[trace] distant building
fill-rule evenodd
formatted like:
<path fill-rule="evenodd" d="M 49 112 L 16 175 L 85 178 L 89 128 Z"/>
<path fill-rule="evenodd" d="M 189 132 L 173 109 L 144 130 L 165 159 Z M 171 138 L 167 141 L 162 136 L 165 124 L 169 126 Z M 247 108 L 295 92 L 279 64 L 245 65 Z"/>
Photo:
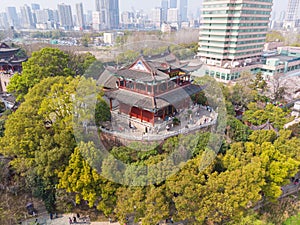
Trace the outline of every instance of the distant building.
<path fill-rule="evenodd" d="M 265 43 L 264 48 L 263 52 L 264 50 L 264 52 L 276 50 L 280 47 L 283 47 L 284 46 L 284 42 L 279 42 L 279 41 L 277 42 L 271 42 Z"/>
<path fill-rule="evenodd" d="M 176 26 L 172 26 L 171 24 L 167 23 L 162 23 L 161 28 L 161 32 L 164 33 L 169 33 L 177 31 L 178 27 Z"/>
<path fill-rule="evenodd" d="M 108 13 L 109 29 L 118 29 L 119 27 L 119 0 L 109 0 L 108 7 Z"/>
<path fill-rule="evenodd" d="M 101 28 L 102 29 L 118 29 L 120 25 L 119 10 L 119 0 L 97 0 L 95 1 L 96 7 L 96 11 L 99 12 L 100 12 Z"/>
<path fill-rule="evenodd" d="M 249 64 L 254 64 L 260 61 L 266 38 L 271 10 L 272 10 L 272 0 L 264 0 L 263 2 L 260 0 L 252 1 L 249 5 L 247 0 L 243 0 L 234 3 L 230 2 L 224 3 L 224 6 L 220 5 L 220 1 L 216 0 L 204 0 L 203 4 L 198 56 L 207 68 L 204 74 L 207 74 L 218 79 L 225 80 L 231 80 L 239 77 L 243 71 L 254 69 Z M 230 7 L 230 11 L 223 10 L 224 7 Z M 244 10 L 244 5 L 247 5 L 247 10 Z"/>
<path fill-rule="evenodd" d="M 101 0 L 95 0 L 95 11 L 96 11 L 100 12 L 101 8 L 100 3 Z"/>
<path fill-rule="evenodd" d="M 37 10 L 35 11 L 36 19 L 36 23 L 39 24 L 45 24 L 50 20 L 49 11 L 44 9 L 45 10 Z"/>
<path fill-rule="evenodd" d="M 297 27 L 298 12 L 300 0 L 289 0 L 288 2 L 288 6 L 286 16 L 284 21 L 283 26 L 285 29 L 291 29 Z"/>
<path fill-rule="evenodd" d="M 16 9 L 16 7 L 7 7 L 6 9 L 6 13 L 8 18 L 9 26 L 16 28 L 20 27 L 19 26 L 19 21 L 18 17 L 19 19 Z"/>
<path fill-rule="evenodd" d="M 114 44 L 116 38 L 116 34 L 114 33 L 104 33 L 103 36 L 103 42 L 106 44 L 110 44 L 110 45 Z"/>
<path fill-rule="evenodd" d="M 7 15 L 5 12 L 1 12 L 0 15 L 0 28 L 3 29 L 7 29 L 9 28 L 9 24 L 8 20 Z"/>
<path fill-rule="evenodd" d="M 170 23 L 177 23 L 179 22 L 178 13 L 178 9 L 176 8 L 170 8 L 168 9 L 167 22 Z"/>
<path fill-rule="evenodd" d="M 31 8 L 34 12 L 36 10 L 40 10 L 40 5 L 35 3 L 33 3 L 31 4 Z"/>
<path fill-rule="evenodd" d="M 133 26 L 134 24 L 134 14 L 133 12 L 125 11 L 123 13 L 122 11 L 121 18 L 121 22 L 123 27 L 125 28 L 129 28 Z"/>
<path fill-rule="evenodd" d="M 26 28 L 31 29 L 35 27 L 35 26 L 32 13 L 30 8 L 29 6 L 25 4 L 23 7 L 20 7 L 21 14 L 22 26 L 24 28 Z"/>
<path fill-rule="evenodd" d="M 193 28 L 198 28 L 200 26 L 199 21 L 199 20 L 192 19 L 191 21 L 190 19 L 190 27 Z"/>
<path fill-rule="evenodd" d="M 32 3 L 31 6 L 33 19 L 33 23 L 36 24 L 37 22 L 36 15 L 36 11 L 39 10 L 40 10 L 40 5 L 35 3 Z"/>
<path fill-rule="evenodd" d="M 151 20 L 155 28 L 160 28 L 162 23 L 162 8 L 158 7 L 153 9 L 152 8 L 151 16 Z"/>
<path fill-rule="evenodd" d="M 83 5 L 82 3 L 78 3 L 77 5 L 76 3 L 76 10 L 77 20 L 77 24 L 81 30 L 85 29 L 85 24 L 83 10 Z"/>
<path fill-rule="evenodd" d="M 188 22 L 181 22 L 181 26 L 180 24 L 181 29 L 186 29 L 190 27 L 190 23 Z"/>
<path fill-rule="evenodd" d="M 102 28 L 101 13 L 98 11 L 94 11 L 92 14 L 92 26 L 93 30 L 98 31 L 100 31 Z"/>
<path fill-rule="evenodd" d="M 167 20 L 168 3 L 168 0 L 162 0 L 161 2 L 162 16 L 162 22 L 166 22 Z"/>
<path fill-rule="evenodd" d="M 60 4 L 58 4 L 58 9 L 59 19 L 60 27 L 65 29 L 66 30 L 71 30 L 73 27 L 73 21 L 71 7 L 70 5 Z"/>
<path fill-rule="evenodd" d="M 261 58 L 260 63 L 249 65 L 248 69 L 254 72 L 261 72 L 264 78 L 268 80 L 275 75 L 282 76 L 291 76 L 300 73 L 300 47 L 281 46 L 283 47 L 277 47 L 277 49 L 264 52 Z M 279 44 L 280 46 L 280 41 Z"/>
<path fill-rule="evenodd" d="M 281 11 L 279 18 L 279 21 L 283 22 L 285 19 L 286 12 L 285 11 Z"/>
<path fill-rule="evenodd" d="M 188 0 L 180 0 L 180 7 L 179 14 L 180 22 L 187 22 L 188 20 L 187 16 L 188 4 Z"/>
<path fill-rule="evenodd" d="M 92 19 L 93 21 L 92 17 L 93 11 L 92 10 L 88 10 L 87 13 L 86 18 L 85 22 L 86 20 L 86 25 L 91 25 L 92 23 Z"/>
<path fill-rule="evenodd" d="M 169 8 L 177 8 L 177 0 L 170 0 Z"/>

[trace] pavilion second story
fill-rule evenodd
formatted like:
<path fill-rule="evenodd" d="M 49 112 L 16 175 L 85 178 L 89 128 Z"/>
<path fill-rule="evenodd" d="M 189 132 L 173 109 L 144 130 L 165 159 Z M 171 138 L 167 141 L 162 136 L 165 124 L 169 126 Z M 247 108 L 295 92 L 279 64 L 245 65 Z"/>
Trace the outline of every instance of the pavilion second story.
<path fill-rule="evenodd" d="M 191 76 L 190 74 L 195 68 L 187 66 L 187 63 L 181 63 L 175 56 L 171 55 L 167 58 L 154 60 L 145 60 L 143 56 L 142 56 L 137 59 L 130 65 L 121 69 L 112 71 L 111 72 L 116 79 L 116 89 L 125 89 L 134 92 L 150 96 L 156 96 L 170 91 L 183 86 L 191 84 Z"/>

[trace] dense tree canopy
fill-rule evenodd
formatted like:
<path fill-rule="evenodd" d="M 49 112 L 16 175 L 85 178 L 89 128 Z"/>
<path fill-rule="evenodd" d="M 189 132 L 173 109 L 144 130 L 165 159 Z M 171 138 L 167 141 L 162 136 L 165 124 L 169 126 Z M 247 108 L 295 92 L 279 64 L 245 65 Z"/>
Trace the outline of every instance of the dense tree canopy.
<path fill-rule="evenodd" d="M 102 66 L 101 62 L 91 69 L 94 59 L 92 55 L 77 56 L 54 49 L 47 48 L 33 54 L 32 58 L 25 64 L 23 74 L 14 76 L 9 89 L 24 101 L 16 111 L 6 115 L 4 133 L 0 140 L 0 153 L 11 158 L 9 164 L 1 164 L 0 185 L 11 180 L 17 190 L 26 192 L 35 197 L 43 199 L 48 211 L 53 213 L 59 205 L 63 205 L 62 201 L 74 202 L 76 206 L 88 207 L 125 223 L 128 217 L 147 225 L 156 224 L 171 218 L 175 221 L 184 221 L 188 224 L 212 224 L 216 225 L 229 224 L 267 224 L 251 211 L 260 201 L 269 201 L 275 204 L 282 194 L 281 187 L 289 183 L 289 179 L 300 170 L 300 142 L 297 125 L 289 130 L 283 129 L 283 125 L 290 120 L 289 113 L 272 104 L 266 104 L 263 99 L 265 84 L 259 75 L 243 80 L 247 85 L 238 84 L 228 87 L 212 82 L 207 85 L 207 89 L 198 97 L 199 103 L 207 103 L 218 110 L 219 119 L 218 123 L 217 132 L 202 132 L 186 135 L 180 135 L 170 138 L 159 144 L 132 143 L 127 146 L 115 146 L 104 154 L 89 132 L 82 132 L 93 138 L 86 140 L 77 137 L 77 126 L 98 126 L 110 118 L 109 106 L 102 97 L 103 93 L 96 85 L 94 79 L 80 76 L 85 73 L 95 74 Z M 275 126 L 276 130 L 260 130 L 252 131 L 242 121 L 260 126 L 268 121 Z M 6 208 L 0 202 L 0 221 L 4 220 L 1 215 L 8 215 Z M 237 109 L 244 111 L 241 119 L 235 115 Z M 197 82 L 201 84 L 211 81 L 209 77 Z M 221 132 L 219 127 L 224 128 L 225 134 Z M 89 102 L 96 103 L 90 108 Z M 87 123 L 96 118 L 95 123 Z M 13 179 L 9 174 L 13 170 Z"/>
<path fill-rule="evenodd" d="M 58 76 L 63 76 L 65 77 L 79 75 L 83 75 L 86 69 L 96 60 L 95 57 L 88 53 L 89 54 L 82 55 L 68 54 L 58 49 L 54 48 L 44 48 L 37 52 L 33 52 L 31 56 L 28 61 L 23 63 L 23 69 L 22 74 L 15 74 L 12 78 L 8 86 L 8 91 L 13 93 L 17 96 L 17 100 L 23 100 L 24 96 L 34 85 L 38 83 L 44 78 Z"/>

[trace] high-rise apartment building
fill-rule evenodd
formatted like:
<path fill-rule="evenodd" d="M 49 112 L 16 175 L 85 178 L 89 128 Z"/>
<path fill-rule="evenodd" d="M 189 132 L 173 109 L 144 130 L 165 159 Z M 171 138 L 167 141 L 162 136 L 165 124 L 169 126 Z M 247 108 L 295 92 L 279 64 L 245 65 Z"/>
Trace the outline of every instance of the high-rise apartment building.
<path fill-rule="evenodd" d="M 176 8 L 169 8 L 168 11 L 167 17 L 167 21 L 170 23 L 178 23 L 179 19 L 178 21 L 178 9 Z"/>
<path fill-rule="evenodd" d="M 58 4 L 58 11 L 60 27 L 62 27 L 66 30 L 71 30 L 73 27 L 73 21 L 71 7 L 70 5 L 60 4 Z"/>
<path fill-rule="evenodd" d="M 33 23 L 36 24 L 37 23 L 36 12 L 38 10 L 40 10 L 40 5 L 35 3 L 32 3 L 31 6 L 33 19 Z"/>
<path fill-rule="evenodd" d="M 98 11 L 94 11 L 92 14 L 92 26 L 93 30 L 98 31 L 100 31 L 102 29 L 101 24 L 102 23 L 101 20 L 101 13 Z"/>
<path fill-rule="evenodd" d="M 217 78 L 228 80 L 234 79 L 239 77 L 242 71 L 246 70 L 245 66 L 260 60 L 266 38 L 272 6 L 272 0 L 239 0 L 235 1 L 229 0 L 203 0 L 203 4 L 201 26 L 199 41 L 199 50 L 198 55 L 203 62 L 207 65 L 207 70 L 205 73 Z"/>
<path fill-rule="evenodd" d="M 170 0 L 169 8 L 177 8 L 177 0 Z"/>
<path fill-rule="evenodd" d="M 165 22 L 167 21 L 167 17 L 168 5 L 168 0 L 162 0 L 161 2 L 162 16 L 162 21 Z"/>
<path fill-rule="evenodd" d="M 8 19 L 9 25 L 15 28 L 18 27 L 19 27 L 19 20 L 18 15 L 16 9 L 16 7 L 8 7 L 6 8 L 6 12 Z"/>
<path fill-rule="evenodd" d="M 26 4 L 22 7 L 20 7 L 21 17 L 22 23 L 22 27 L 25 28 L 34 28 L 35 26 L 32 13 L 31 8 L 27 5 Z"/>
<path fill-rule="evenodd" d="M 163 8 L 157 7 L 153 9 L 152 10 L 151 19 L 153 24 L 156 28 L 160 28 L 162 21 L 162 9 Z"/>
<path fill-rule="evenodd" d="M 36 19 L 36 23 L 39 24 L 43 24 L 47 23 L 50 19 L 49 14 L 47 9 L 42 9 L 44 10 L 37 10 L 35 11 Z"/>
<path fill-rule="evenodd" d="M 84 15 L 83 10 L 83 4 L 81 3 L 77 4 L 76 5 L 76 9 L 77 21 L 77 25 L 81 28 L 79 29 L 84 29 L 85 27 Z"/>
<path fill-rule="evenodd" d="M 35 3 L 32 3 L 31 6 L 32 11 L 39 10 L 40 10 L 40 5 Z"/>
<path fill-rule="evenodd" d="M 100 12 L 100 7 L 101 9 L 100 5 L 100 1 L 102 0 L 95 0 L 95 8 L 96 10 L 94 11 Z"/>
<path fill-rule="evenodd" d="M 115 29 L 119 28 L 119 0 L 109 0 L 108 3 L 108 14 L 109 26 L 107 26 L 111 29 Z"/>
<path fill-rule="evenodd" d="M 95 1 L 96 5 L 96 11 L 99 12 L 100 12 L 101 28 L 102 29 L 115 29 L 119 28 L 119 0 L 97 0 Z"/>
<path fill-rule="evenodd" d="M 0 15 L 0 28 L 3 29 L 8 29 L 9 27 L 9 25 L 7 15 L 5 12 L 1 12 Z"/>
<path fill-rule="evenodd" d="M 293 28 L 297 26 L 298 13 L 300 0 L 289 0 L 288 3 L 288 7 L 286 12 L 286 16 L 284 22 L 283 27 L 289 29 L 289 28 Z"/>
<path fill-rule="evenodd" d="M 188 21 L 187 15 L 188 7 L 188 0 L 180 0 L 180 3 L 179 16 L 181 22 L 185 22 Z"/>

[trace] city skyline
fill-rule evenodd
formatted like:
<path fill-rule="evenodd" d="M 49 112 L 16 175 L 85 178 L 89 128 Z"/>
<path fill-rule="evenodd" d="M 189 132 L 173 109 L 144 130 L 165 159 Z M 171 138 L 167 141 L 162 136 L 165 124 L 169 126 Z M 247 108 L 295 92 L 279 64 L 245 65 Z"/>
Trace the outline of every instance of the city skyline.
<path fill-rule="evenodd" d="M 57 9 L 57 5 L 63 3 L 68 4 L 66 5 L 71 5 L 73 13 L 77 11 L 76 10 L 75 5 L 82 2 L 83 4 L 84 11 L 91 10 L 96 11 L 95 0 L 88 1 L 74 0 L 55 0 L 47 2 L 40 0 L 34 0 L 30 1 L 26 0 L 1 0 L 3 9 L 9 6 L 13 6 L 17 8 L 18 11 L 20 11 L 20 7 L 24 6 L 24 4 L 28 4 L 35 3 L 40 4 L 41 8 L 44 9 L 49 8 L 53 9 Z M 161 0 L 155 0 L 151 1 L 143 2 L 136 0 L 129 1 L 123 0 L 119 1 L 120 12 L 127 11 L 132 11 L 132 9 L 139 10 L 143 9 L 145 11 L 150 12 L 152 8 L 161 6 Z M 202 3 L 202 0 L 188 0 L 188 13 L 196 13 L 197 9 L 201 7 Z M 279 13 L 287 9 L 287 3 L 279 0 L 273 0 L 273 12 L 277 12 Z"/>

